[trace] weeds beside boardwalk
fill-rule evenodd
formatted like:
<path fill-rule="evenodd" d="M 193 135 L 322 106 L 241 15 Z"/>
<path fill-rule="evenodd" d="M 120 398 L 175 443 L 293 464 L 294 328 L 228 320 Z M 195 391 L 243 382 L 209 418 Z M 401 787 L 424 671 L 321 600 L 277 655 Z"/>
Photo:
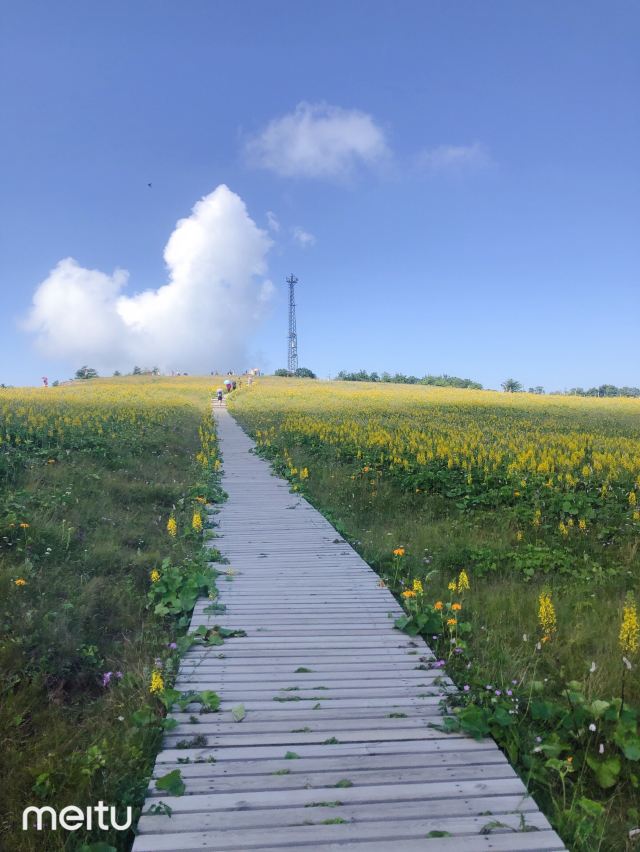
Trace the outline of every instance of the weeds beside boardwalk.
<path fill-rule="evenodd" d="M 491 732 L 505 749 L 572 850 L 633 850 L 628 832 L 639 825 L 640 741 L 636 708 L 640 703 L 637 602 L 640 595 L 640 404 L 636 401 L 561 399 L 473 392 L 267 380 L 236 396 L 232 410 L 283 472 L 344 532 L 402 600 L 408 613 L 399 626 L 426 636 L 462 689 L 452 721 L 477 737 Z M 471 589 L 460 579 L 464 569 Z"/>
<path fill-rule="evenodd" d="M 61 388 L 0 390 L 0 848 L 18 852 L 88 848 L 97 841 L 122 850 L 130 847 L 132 832 L 22 832 L 22 812 L 27 804 L 91 807 L 99 800 L 117 805 L 121 823 L 127 806 L 141 807 L 163 729 L 165 688 L 171 684 L 194 600 L 214 585 L 201 542 L 205 503 L 220 498 L 216 474 L 219 465 L 210 411 L 211 381 L 180 378 L 92 381 Z"/>

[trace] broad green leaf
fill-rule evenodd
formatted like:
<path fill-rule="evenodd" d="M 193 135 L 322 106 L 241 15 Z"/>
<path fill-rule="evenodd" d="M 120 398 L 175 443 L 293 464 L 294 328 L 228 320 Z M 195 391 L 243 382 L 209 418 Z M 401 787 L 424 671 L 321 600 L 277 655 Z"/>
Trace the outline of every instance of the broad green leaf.
<path fill-rule="evenodd" d="M 239 704 L 231 709 L 232 716 L 235 722 L 241 722 L 245 717 L 246 713 L 245 708 L 243 704 Z"/>
<path fill-rule="evenodd" d="M 603 789 L 607 789 L 615 785 L 621 770 L 621 761 L 617 756 L 613 756 L 601 761 L 588 755 L 586 759 L 588 765 L 593 771 L 598 783 Z"/>
<path fill-rule="evenodd" d="M 156 789 L 164 791 L 174 796 L 181 796 L 185 793 L 186 788 L 179 769 L 176 769 L 156 780 Z"/>

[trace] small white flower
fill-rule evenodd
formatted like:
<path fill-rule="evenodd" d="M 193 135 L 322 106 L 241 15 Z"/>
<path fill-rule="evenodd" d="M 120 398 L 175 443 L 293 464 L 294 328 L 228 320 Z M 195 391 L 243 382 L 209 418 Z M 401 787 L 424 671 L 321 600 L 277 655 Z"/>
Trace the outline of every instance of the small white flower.
<path fill-rule="evenodd" d="M 594 673 L 596 671 L 597 667 L 597 666 L 594 660 L 591 664 L 590 669 L 590 673 Z"/>
<path fill-rule="evenodd" d="M 599 747 L 599 753 L 602 754 L 604 753 L 605 749 L 605 748 L 604 744 L 601 743 Z"/>
<path fill-rule="evenodd" d="M 528 636 L 525 632 L 522 637 L 523 641 L 526 642 L 528 641 Z"/>
<path fill-rule="evenodd" d="M 541 650 L 542 647 L 541 642 L 538 642 L 536 645 L 536 650 Z"/>
<path fill-rule="evenodd" d="M 589 725 L 589 730 L 593 732 L 594 732 L 598 729 L 597 728 L 594 722 Z"/>

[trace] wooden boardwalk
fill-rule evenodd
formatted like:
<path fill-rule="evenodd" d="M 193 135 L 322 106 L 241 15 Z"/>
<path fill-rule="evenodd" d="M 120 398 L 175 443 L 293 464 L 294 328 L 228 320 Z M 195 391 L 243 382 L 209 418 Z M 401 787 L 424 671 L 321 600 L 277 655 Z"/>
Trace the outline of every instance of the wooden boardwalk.
<path fill-rule="evenodd" d="M 150 787 L 133 852 L 283 850 L 381 852 L 508 850 L 565 850 L 493 740 L 479 742 L 460 735 L 446 735 L 428 725 L 439 720 L 442 671 L 428 667 L 433 655 L 422 640 L 407 637 L 392 626 L 401 609 L 370 568 L 321 515 L 271 471 L 267 463 L 249 452 L 252 442 L 224 409 L 216 410 L 225 472 L 223 485 L 230 497 L 213 520 L 221 537 L 212 541 L 230 561 L 231 577 L 217 580 L 225 614 L 206 615 L 207 600 L 198 601 L 191 627 L 216 624 L 246 631 L 246 637 L 226 639 L 223 646 L 189 651 L 182 662 L 176 688 L 183 690 L 214 689 L 222 697 L 221 712 L 197 716 L 175 712 L 179 726 L 167 736 L 155 767 L 154 778 L 179 768 L 186 785 L 186 795 L 173 798 Z M 146 814 L 160 800 L 172 808 L 172 816 Z M 178 742 L 205 736 L 206 746 L 177 749 Z M 235 722 L 231 709 L 242 703 L 245 719 Z"/>

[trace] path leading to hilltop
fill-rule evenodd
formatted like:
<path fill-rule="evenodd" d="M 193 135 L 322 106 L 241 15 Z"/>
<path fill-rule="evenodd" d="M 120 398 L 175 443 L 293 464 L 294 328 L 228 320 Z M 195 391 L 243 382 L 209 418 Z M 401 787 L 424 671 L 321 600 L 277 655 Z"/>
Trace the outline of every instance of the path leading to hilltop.
<path fill-rule="evenodd" d="M 507 850 L 561 850 L 565 849 L 494 742 L 445 734 L 429 726 L 440 719 L 441 670 L 428 668 L 433 655 L 422 640 L 410 638 L 392 627 L 402 610 L 374 572 L 305 499 L 290 492 L 288 482 L 274 475 L 266 462 L 249 451 L 254 445 L 224 408 L 216 412 L 224 466 L 223 486 L 230 498 L 212 518 L 220 537 L 211 541 L 230 560 L 231 579 L 218 578 L 219 601 L 227 606 L 224 614 L 206 615 L 207 600 L 198 601 L 190 629 L 213 624 L 246 631 L 246 637 L 226 639 L 223 646 L 191 649 L 183 659 L 176 687 L 182 691 L 212 689 L 222 697 L 221 712 L 197 716 L 175 712 L 179 726 L 166 736 L 154 773 L 155 778 L 179 768 L 186 786 L 185 796 L 168 796 L 151 786 L 133 852 L 284 850 L 379 852 Z M 173 815 L 145 815 L 160 800 L 171 807 Z M 231 710 L 242 703 L 246 716 L 238 723 Z M 207 738 L 197 747 L 177 748 L 195 737 Z"/>

